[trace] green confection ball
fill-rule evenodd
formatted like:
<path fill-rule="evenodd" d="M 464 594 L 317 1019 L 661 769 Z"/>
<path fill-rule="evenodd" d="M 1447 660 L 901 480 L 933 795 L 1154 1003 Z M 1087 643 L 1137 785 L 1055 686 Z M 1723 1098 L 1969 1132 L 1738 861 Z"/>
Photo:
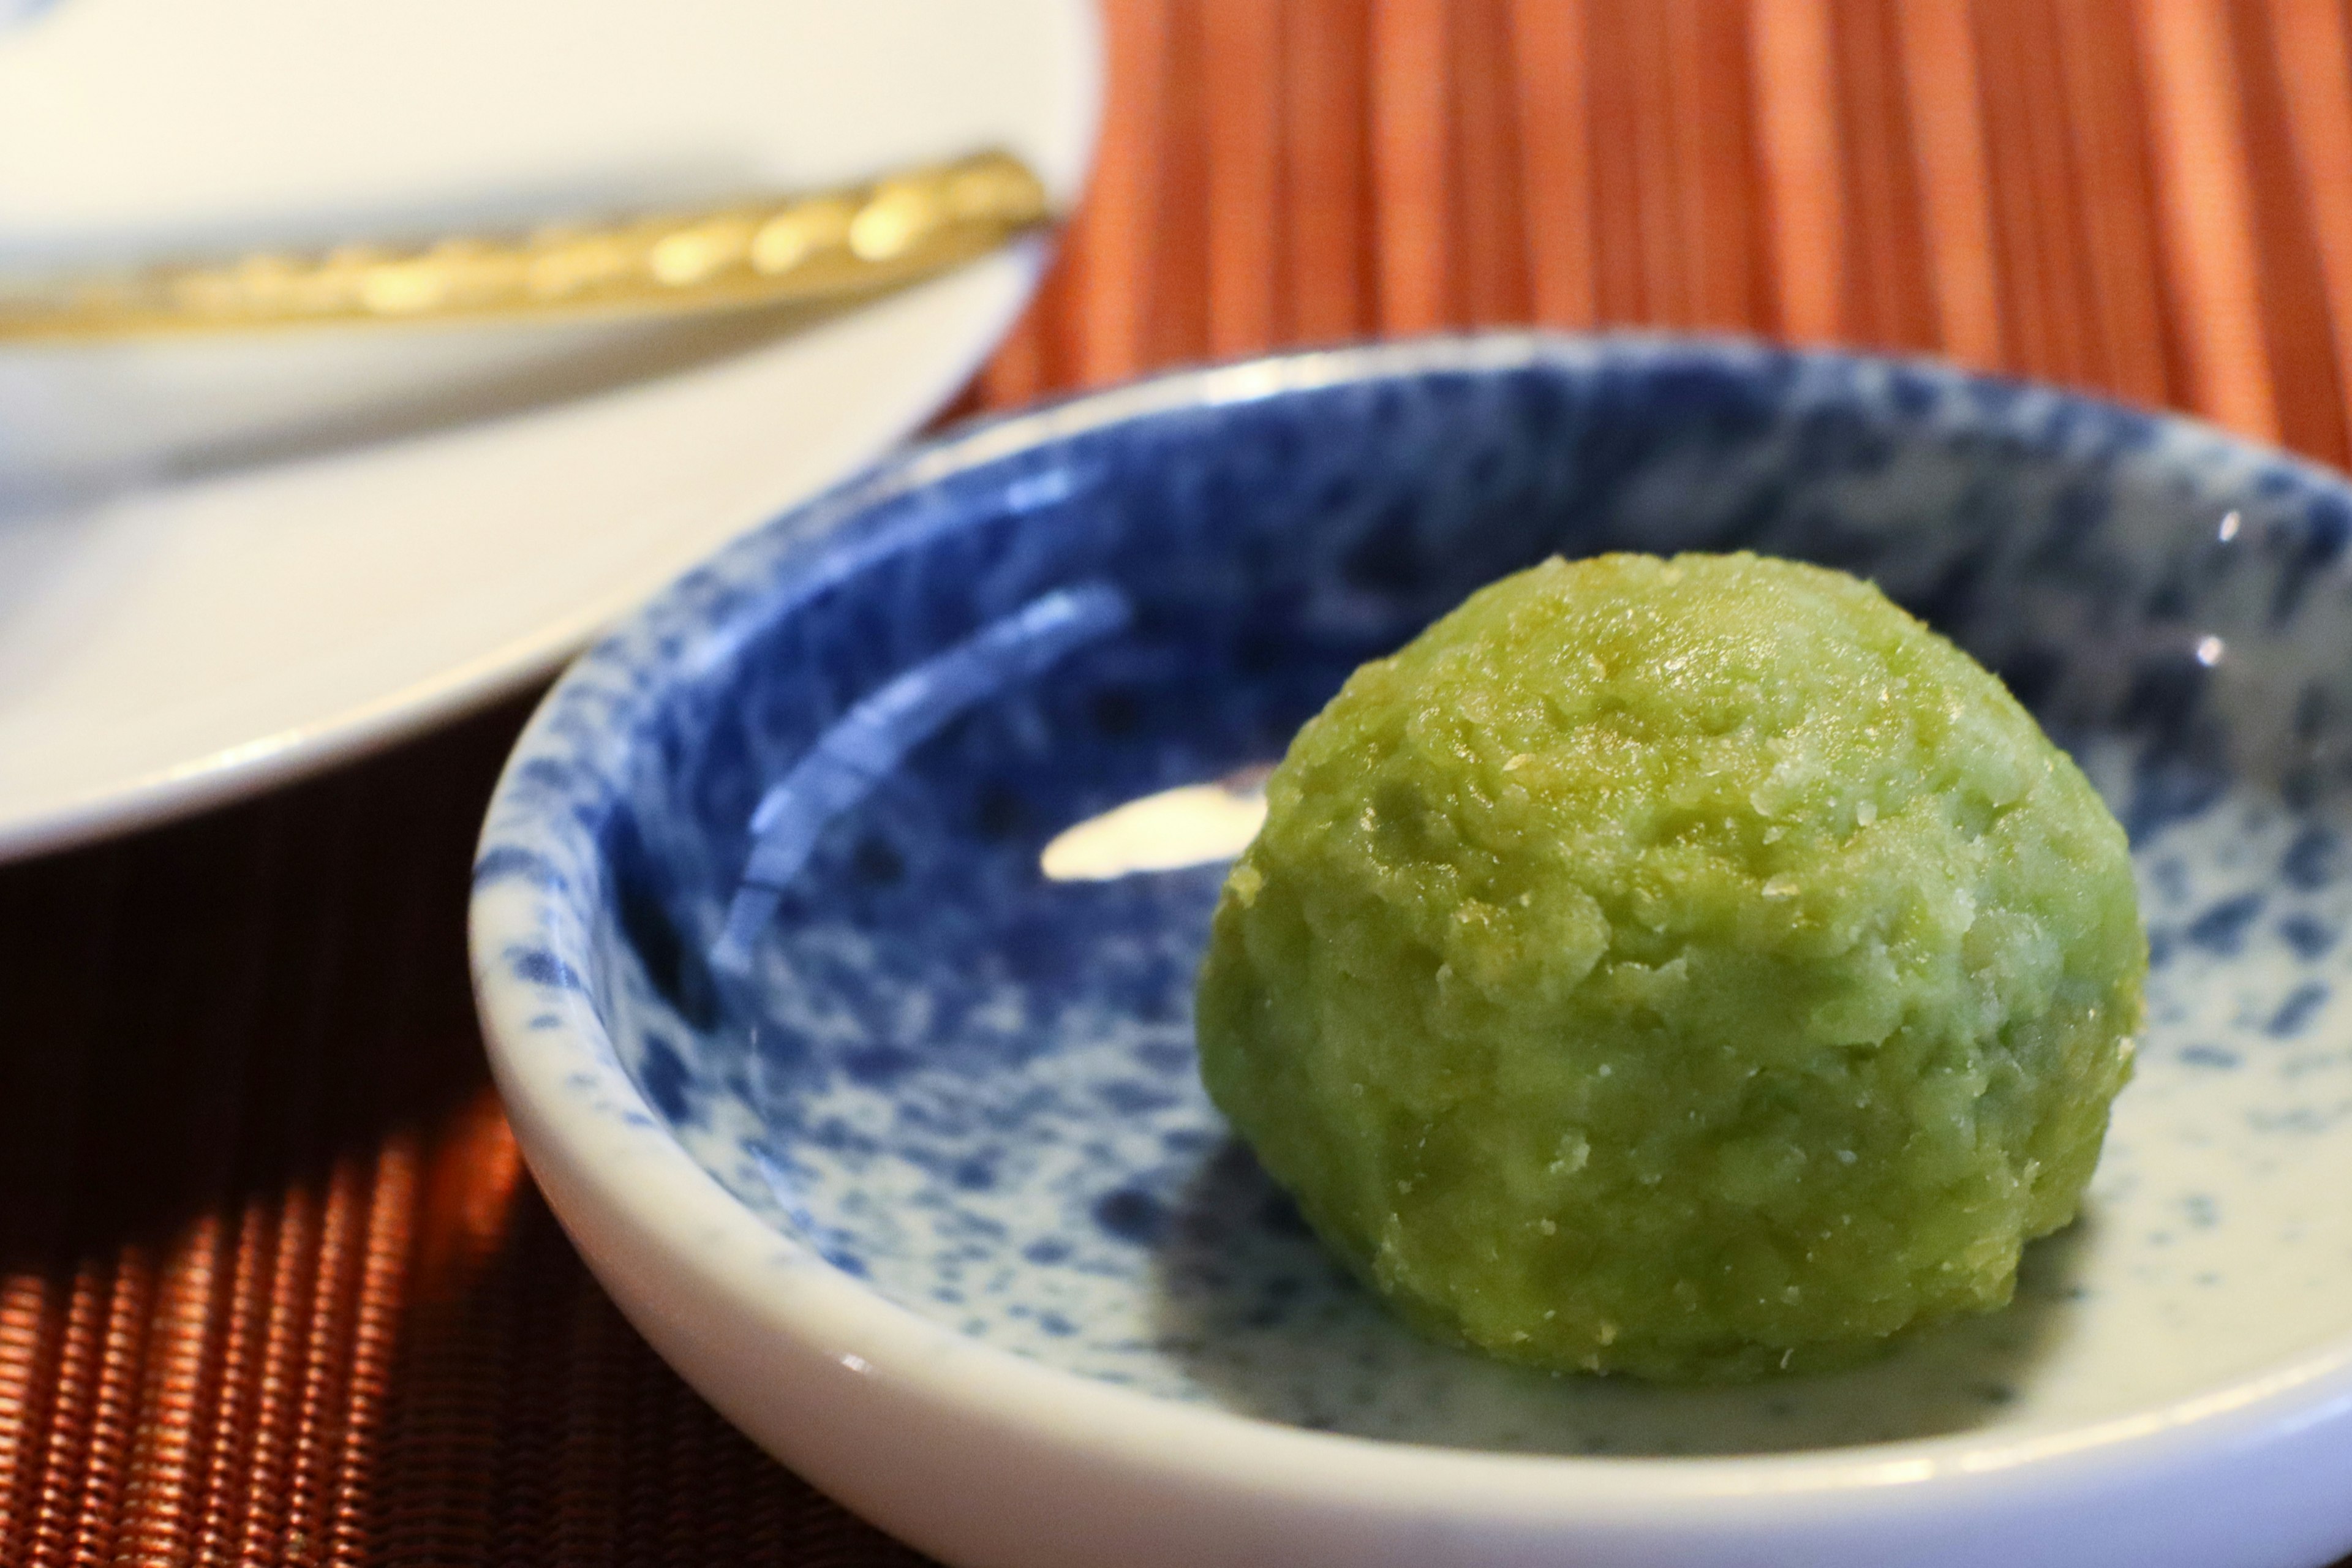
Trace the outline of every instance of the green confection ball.
<path fill-rule="evenodd" d="M 1366 664 L 1296 739 L 1270 782 L 1268 819 L 1224 885 L 1197 993 L 1202 1070 L 1210 1093 L 1326 1241 L 1423 1331 L 1534 1365 L 1704 1380 L 1851 1364 L 1906 1329 L 2006 1304 L 2023 1243 L 2069 1224 L 2097 1160 L 2112 1099 L 2128 1077 L 2147 953 L 2124 834 L 2080 772 L 1991 674 L 1862 582 L 1834 571 L 1750 555 L 1612 556 L 1538 566 L 1484 588 L 1395 656 Z"/>

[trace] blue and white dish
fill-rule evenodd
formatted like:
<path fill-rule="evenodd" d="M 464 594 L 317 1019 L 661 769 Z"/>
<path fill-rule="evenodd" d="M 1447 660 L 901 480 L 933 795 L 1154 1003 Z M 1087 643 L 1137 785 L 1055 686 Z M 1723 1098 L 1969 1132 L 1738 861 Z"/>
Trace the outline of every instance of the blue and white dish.
<path fill-rule="evenodd" d="M 2196 424 L 1924 363 L 1686 339 L 1506 334 L 1307 353 L 1173 375 L 970 428 L 904 455 L 730 548 L 579 661 L 520 742 L 484 829 L 474 907 L 474 969 L 501 1088 L 530 1163 L 592 1265 L 655 1344 L 734 1421 L 810 1479 L 930 1553 L 963 1564 L 1649 1563 L 2315 1564 L 2352 1541 L 2352 485 Z M 1414 1340 L 1330 1264 L 1207 1104 L 1193 1075 L 1190 989 L 1223 862 L 1160 853 L 1161 870 L 1046 876 L 1039 858 L 1068 828 L 1270 761 L 1357 662 L 1397 646 L 1479 584 L 1545 557 L 1617 549 L 1759 549 L 1867 574 L 1997 670 L 2084 763 L 2131 831 L 2153 951 L 2149 1024 L 2083 1223 L 2032 1250 L 2011 1310 L 1917 1339 L 1864 1372 L 1698 1392 L 1514 1372 Z"/>

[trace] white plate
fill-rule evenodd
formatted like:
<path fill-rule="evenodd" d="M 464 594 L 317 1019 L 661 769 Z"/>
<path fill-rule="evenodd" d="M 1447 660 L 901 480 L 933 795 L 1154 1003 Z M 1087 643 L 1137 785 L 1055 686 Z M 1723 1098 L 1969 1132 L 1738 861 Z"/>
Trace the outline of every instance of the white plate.
<path fill-rule="evenodd" d="M 756 318 L 654 325 L 327 333 L 236 342 L 0 351 L 0 859 L 48 849 L 225 799 L 385 741 L 530 679 L 717 544 L 864 462 L 933 412 L 979 363 L 1034 288 L 1042 257 L 1033 246 L 814 326 Z M 994 144 L 1028 157 L 1063 204 L 1075 197 L 1090 149 L 1100 89 L 1095 20 L 1083 0 L 677 0 L 655 9 L 624 0 L 60 0 L 0 10 L 0 267 L 14 268 L 361 235 L 409 236 L 831 182 Z"/>

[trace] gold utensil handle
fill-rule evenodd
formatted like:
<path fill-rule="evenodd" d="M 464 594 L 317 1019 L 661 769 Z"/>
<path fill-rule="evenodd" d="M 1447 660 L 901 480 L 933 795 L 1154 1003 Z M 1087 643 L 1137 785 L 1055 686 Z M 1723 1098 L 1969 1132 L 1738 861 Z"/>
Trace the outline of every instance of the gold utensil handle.
<path fill-rule="evenodd" d="M 353 245 L 314 255 L 255 254 L 224 264 L 163 266 L 123 274 L 0 285 L 0 342 L 73 341 L 310 326 L 674 312 L 837 299 L 907 282 L 977 257 L 1050 218 L 1045 187 L 1027 165 L 1005 153 L 992 152 L 837 191 L 541 230 L 520 238 L 452 237 L 407 251 Z"/>

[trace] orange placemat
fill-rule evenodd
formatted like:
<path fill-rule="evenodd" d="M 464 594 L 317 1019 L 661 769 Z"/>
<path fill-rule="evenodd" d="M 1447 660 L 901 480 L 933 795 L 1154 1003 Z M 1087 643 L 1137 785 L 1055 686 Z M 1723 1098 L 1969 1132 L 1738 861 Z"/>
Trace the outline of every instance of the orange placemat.
<path fill-rule="evenodd" d="M 1093 195 L 1043 296 L 961 405 L 997 406 L 1162 365 L 1284 344 L 1495 322 L 1647 323 L 1897 345 L 2189 408 L 2338 464 L 2347 458 L 2345 346 L 2352 342 L 2352 58 L 2341 0 L 1112 0 L 1110 110 Z M 523 710 L 514 706 L 325 780 L 183 826 L 0 872 L 0 1564 L 294 1563 L 883 1564 L 920 1561 L 845 1515 L 733 1435 L 649 1354 L 588 1279 L 531 1191 L 486 1083 L 465 986 L 461 925 L 467 858 L 482 800 Z"/>

